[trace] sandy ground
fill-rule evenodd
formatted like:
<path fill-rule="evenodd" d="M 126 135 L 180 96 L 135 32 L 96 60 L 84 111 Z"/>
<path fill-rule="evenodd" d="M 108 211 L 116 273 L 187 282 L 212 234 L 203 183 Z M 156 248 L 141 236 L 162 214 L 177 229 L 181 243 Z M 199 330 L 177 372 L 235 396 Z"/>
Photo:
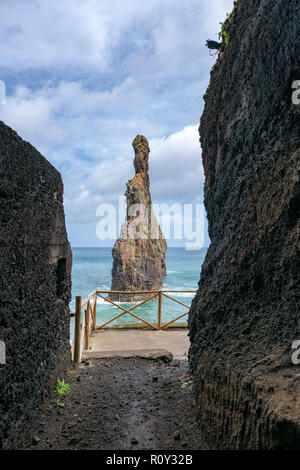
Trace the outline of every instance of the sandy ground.
<path fill-rule="evenodd" d="M 182 360 L 187 358 L 190 345 L 187 328 L 172 328 L 160 330 L 129 328 L 116 329 L 112 328 L 109 328 L 93 331 L 89 339 L 90 343 L 90 350 L 83 351 L 83 357 L 88 358 L 105 356 L 106 352 L 112 351 L 118 354 L 125 350 L 131 350 L 131 357 L 134 356 L 134 351 L 147 350 L 164 349 L 170 352 L 174 358 Z"/>
<path fill-rule="evenodd" d="M 76 366 L 66 372 L 65 380 L 70 386 L 71 392 L 61 398 L 56 394 L 43 406 L 39 419 L 25 448 L 34 449 L 92 449 L 115 450 L 149 449 L 153 450 L 170 449 L 174 450 L 203 449 L 195 417 L 195 407 L 192 381 L 188 374 L 188 364 L 186 360 L 177 360 L 167 363 L 160 360 L 139 359 L 135 358 L 121 359 L 96 359 L 88 360 L 80 366 Z M 59 400 L 64 407 L 57 406 L 54 400 Z"/>

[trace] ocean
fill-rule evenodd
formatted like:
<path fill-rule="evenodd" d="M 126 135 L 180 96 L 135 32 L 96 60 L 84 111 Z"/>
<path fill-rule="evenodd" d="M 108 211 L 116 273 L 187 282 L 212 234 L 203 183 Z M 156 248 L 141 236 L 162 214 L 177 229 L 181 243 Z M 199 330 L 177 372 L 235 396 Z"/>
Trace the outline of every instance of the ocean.
<path fill-rule="evenodd" d="M 70 308 L 73 313 L 75 305 L 75 297 L 80 295 L 83 300 L 87 297 L 89 293 L 95 290 L 110 290 L 111 284 L 112 252 L 110 248 L 72 248 L 73 256 L 72 281 L 72 300 L 70 304 Z M 186 250 L 183 248 L 168 248 L 166 257 L 167 275 L 164 279 L 163 285 L 163 289 L 170 290 L 197 290 L 201 267 L 204 260 L 207 249 L 195 250 Z M 187 308 L 167 298 L 163 297 L 162 308 L 162 321 L 166 322 L 186 312 Z M 97 305 L 97 326 L 112 318 L 122 312 L 116 307 L 111 305 L 103 299 L 98 298 Z M 157 298 L 137 308 L 134 312 L 139 316 L 150 322 L 157 322 Z M 194 293 L 170 293 L 169 295 L 188 306 L 190 306 Z M 138 320 L 128 314 L 126 314 L 113 322 L 108 326 L 127 323 L 138 323 Z M 131 307 L 135 304 L 127 302 L 118 302 L 122 307 L 127 308 Z M 74 328 L 74 317 L 71 320 L 71 339 L 73 338 Z M 184 316 L 179 322 L 186 321 L 188 316 Z"/>

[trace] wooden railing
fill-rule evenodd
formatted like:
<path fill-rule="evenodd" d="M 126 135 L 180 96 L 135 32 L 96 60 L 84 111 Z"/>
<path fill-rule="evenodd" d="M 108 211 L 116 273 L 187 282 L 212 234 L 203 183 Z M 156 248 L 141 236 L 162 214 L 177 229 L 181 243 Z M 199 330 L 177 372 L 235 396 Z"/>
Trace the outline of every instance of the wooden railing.
<path fill-rule="evenodd" d="M 75 312 L 72 316 L 75 316 L 74 349 L 74 362 L 80 362 L 83 349 L 89 349 L 89 339 L 91 330 L 98 330 L 103 328 L 124 315 L 128 314 L 147 325 L 147 326 L 156 330 L 167 328 L 173 323 L 189 313 L 190 306 L 167 294 L 178 293 L 196 293 L 196 290 L 168 290 L 146 291 L 107 291 L 96 290 L 89 294 L 87 298 L 82 303 L 82 297 L 76 296 Z M 96 325 L 97 305 L 97 299 L 98 297 L 121 310 L 122 312 L 98 326 Z M 163 296 L 187 308 L 188 311 L 166 322 L 162 322 L 162 304 Z M 153 299 L 158 298 L 157 323 L 151 323 L 134 313 L 133 310 L 150 301 L 155 300 Z M 149 297 L 140 301 L 128 310 L 102 294 L 114 295 L 149 295 Z M 84 311 L 84 321 L 82 321 L 82 314 Z"/>

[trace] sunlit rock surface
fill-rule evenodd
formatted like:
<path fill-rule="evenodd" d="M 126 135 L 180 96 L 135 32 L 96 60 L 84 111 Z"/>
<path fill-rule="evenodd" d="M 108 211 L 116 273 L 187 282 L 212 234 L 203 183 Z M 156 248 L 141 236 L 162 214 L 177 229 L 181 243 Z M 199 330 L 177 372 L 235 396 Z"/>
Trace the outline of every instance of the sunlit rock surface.
<path fill-rule="evenodd" d="M 135 176 L 127 184 L 127 189 L 125 194 L 127 202 L 127 208 L 126 219 L 122 226 L 120 237 L 115 244 L 112 252 L 113 256 L 112 281 L 111 290 L 116 291 L 139 291 L 156 290 L 162 287 L 163 278 L 166 274 L 165 256 L 167 247 L 166 241 L 160 229 L 152 210 L 148 165 L 150 149 L 146 138 L 139 134 L 133 141 L 135 156 L 134 160 Z M 112 299 L 124 301 L 142 299 L 144 295 L 123 294 L 119 295 L 110 295 Z"/>

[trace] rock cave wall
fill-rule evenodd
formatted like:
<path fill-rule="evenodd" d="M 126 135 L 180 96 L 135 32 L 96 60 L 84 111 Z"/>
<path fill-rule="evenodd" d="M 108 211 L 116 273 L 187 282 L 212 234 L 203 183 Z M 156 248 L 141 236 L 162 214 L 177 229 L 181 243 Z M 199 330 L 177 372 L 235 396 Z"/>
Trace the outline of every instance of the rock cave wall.
<path fill-rule="evenodd" d="M 70 361 L 69 322 L 69 304 L 71 293 L 71 271 L 72 257 L 66 231 L 63 204 L 63 183 L 59 173 L 37 150 L 18 136 L 12 129 L 0 121 L 0 242 L 1 246 L 0 269 L 0 339 L 6 345 L 6 364 L 0 364 L 0 448 L 13 448 L 16 439 L 19 447 L 24 435 L 28 430 L 31 420 L 35 419 L 40 405 L 47 394 L 54 389 L 57 376 L 64 372 Z"/>
<path fill-rule="evenodd" d="M 208 448 L 225 449 L 300 449 L 300 366 L 292 363 L 292 342 L 300 338 L 299 289 L 299 218 L 300 196 L 300 106 L 292 103 L 292 83 L 300 78 L 300 43 L 299 39 L 300 5 L 299 0 L 241 0 L 236 3 L 232 17 L 224 25 L 229 37 L 228 45 L 224 44 L 211 73 L 210 84 L 204 97 L 205 107 L 199 128 L 205 177 L 205 200 L 211 243 L 202 269 L 199 287 L 190 311 L 189 322 L 191 345 L 189 353 L 190 366 L 194 374 L 198 416 L 203 436 Z"/>

